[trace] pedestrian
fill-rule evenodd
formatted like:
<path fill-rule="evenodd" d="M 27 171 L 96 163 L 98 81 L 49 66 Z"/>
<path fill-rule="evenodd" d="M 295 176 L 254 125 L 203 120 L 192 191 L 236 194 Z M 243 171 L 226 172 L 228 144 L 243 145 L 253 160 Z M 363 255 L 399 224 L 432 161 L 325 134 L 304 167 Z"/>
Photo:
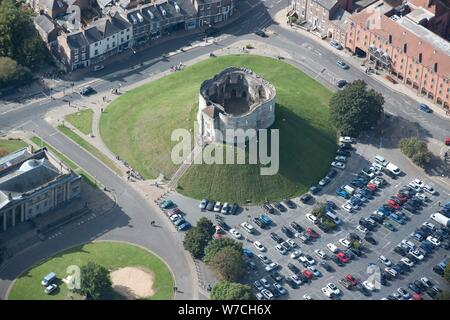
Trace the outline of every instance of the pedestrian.
<path fill-rule="evenodd" d="M 175 285 L 173 288 L 176 293 L 178 290 L 178 289 Z"/>
<path fill-rule="evenodd" d="M 103 113 L 103 108 L 101 108 L 101 113 Z"/>
<path fill-rule="evenodd" d="M 438 204 L 439 208 L 441 206 L 441 202 L 439 200 Z"/>

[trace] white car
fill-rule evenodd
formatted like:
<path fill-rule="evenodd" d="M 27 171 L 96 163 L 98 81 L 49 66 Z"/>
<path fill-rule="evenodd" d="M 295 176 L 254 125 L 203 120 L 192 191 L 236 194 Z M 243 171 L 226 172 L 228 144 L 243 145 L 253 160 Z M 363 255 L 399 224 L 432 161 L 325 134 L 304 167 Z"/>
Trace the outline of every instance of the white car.
<path fill-rule="evenodd" d="M 216 202 L 213 210 L 215 212 L 220 212 L 222 207 L 222 206 L 221 202 L 217 201 L 219 202 Z"/>
<path fill-rule="evenodd" d="M 416 247 L 414 243 L 408 240 L 405 239 L 401 241 L 401 243 L 411 249 L 415 249 L 415 247 Z"/>
<path fill-rule="evenodd" d="M 272 262 L 271 259 L 269 259 L 266 255 L 262 254 L 259 254 L 258 257 L 262 262 L 266 265 L 270 264 Z"/>
<path fill-rule="evenodd" d="M 230 229 L 229 231 L 231 235 L 237 239 L 243 238 L 242 237 L 242 236 L 240 232 L 235 229 Z"/>
<path fill-rule="evenodd" d="M 293 248 L 297 247 L 297 244 L 291 239 L 289 239 L 285 241 L 288 245 L 289 244 L 290 247 Z"/>
<path fill-rule="evenodd" d="M 182 218 L 182 216 L 178 214 L 173 214 L 169 219 L 173 222 Z"/>
<path fill-rule="evenodd" d="M 331 167 L 332 166 L 339 169 L 345 169 L 345 167 L 346 167 L 344 163 L 338 161 L 334 161 L 331 163 Z"/>
<path fill-rule="evenodd" d="M 358 225 L 356 228 L 357 230 L 365 234 L 368 233 L 368 229 L 365 227 L 361 225 Z"/>
<path fill-rule="evenodd" d="M 327 246 L 327 247 L 332 253 L 336 253 L 339 249 L 333 244 L 332 243 L 328 243 Z"/>
<path fill-rule="evenodd" d="M 375 286 L 373 282 L 371 281 L 370 281 L 367 280 L 363 282 L 363 286 L 369 290 L 369 291 L 373 291 L 375 290 Z"/>
<path fill-rule="evenodd" d="M 326 259 L 327 257 L 326 253 L 322 250 L 321 249 L 317 249 L 314 251 L 316 255 L 323 259 Z"/>
<path fill-rule="evenodd" d="M 285 255 L 287 252 L 285 248 L 280 244 L 277 244 L 275 247 L 279 253 L 280 252 L 283 255 Z"/>
<path fill-rule="evenodd" d="M 272 300 L 274 297 L 273 293 L 269 290 L 267 289 L 263 289 L 262 291 L 261 289 L 261 292 L 265 297 L 267 300 Z"/>
<path fill-rule="evenodd" d="M 303 294 L 303 299 L 306 300 L 313 300 L 311 296 L 307 294 L 305 294 L 304 296 Z"/>
<path fill-rule="evenodd" d="M 389 267 L 387 267 L 383 270 L 390 274 L 394 277 L 397 277 L 398 276 L 398 272 L 395 270 Z"/>
<path fill-rule="evenodd" d="M 421 281 L 426 287 L 430 288 L 434 285 L 433 284 L 427 277 L 423 277 L 420 279 Z"/>
<path fill-rule="evenodd" d="M 339 162 L 343 162 L 344 164 L 347 160 L 348 159 L 344 156 L 336 156 L 335 159 L 335 161 Z"/>
<path fill-rule="evenodd" d="M 410 258 L 404 257 L 402 259 L 401 257 L 401 262 L 408 266 L 408 267 L 412 267 L 414 266 L 414 262 L 409 259 Z"/>
<path fill-rule="evenodd" d="M 354 143 L 354 139 L 352 137 L 346 136 L 342 136 L 339 138 L 339 142 L 342 143 Z"/>
<path fill-rule="evenodd" d="M 296 285 L 300 285 L 302 284 L 302 280 L 297 276 L 299 275 L 294 274 L 289 277 Z"/>
<path fill-rule="evenodd" d="M 230 206 L 228 202 L 225 202 L 221 210 L 222 215 L 223 214 L 227 214 L 230 208 Z"/>
<path fill-rule="evenodd" d="M 409 183 L 408 186 L 417 192 L 420 192 L 421 190 L 422 189 L 418 186 L 413 182 L 413 181 Z"/>
<path fill-rule="evenodd" d="M 381 262 L 388 267 L 390 267 L 392 264 L 392 262 L 387 258 L 383 255 L 380 255 L 378 259 Z"/>
<path fill-rule="evenodd" d="M 412 183 L 418 187 L 422 189 L 424 187 L 424 183 L 419 179 L 415 179 L 410 183 Z"/>
<path fill-rule="evenodd" d="M 44 291 L 46 294 L 50 294 L 58 288 L 58 285 L 54 283 L 52 284 L 51 284 L 46 287 L 45 287 Z"/>
<path fill-rule="evenodd" d="M 256 249 L 262 252 L 266 250 L 265 246 L 262 245 L 259 241 L 255 241 L 253 244 Z"/>
<path fill-rule="evenodd" d="M 432 195 L 434 195 L 438 192 L 434 189 L 434 186 L 432 185 L 426 184 L 425 186 L 424 184 L 423 190 L 427 192 Z"/>
<path fill-rule="evenodd" d="M 265 269 L 268 273 L 269 272 L 278 268 L 279 267 L 278 263 L 274 262 L 271 263 L 267 265 L 266 265 Z"/>
<path fill-rule="evenodd" d="M 328 283 L 326 287 L 335 295 L 340 295 L 341 292 L 339 288 L 338 288 L 332 283 Z"/>
<path fill-rule="evenodd" d="M 339 243 L 345 247 L 348 248 L 351 246 L 351 242 L 349 240 L 342 238 L 343 239 L 339 239 Z"/>
<path fill-rule="evenodd" d="M 432 231 L 434 231 L 436 229 L 435 225 L 429 222 L 424 222 L 423 225 L 424 226 L 428 228 Z"/>
<path fill-rule="evenodd" d="M 300 250 L 296 250 L 294 251 L 290 254 L 290 256 L 291 258 L 296 259 L 300 256 L 301 256 L 302 252 Z"/>
<path fill-rule="evenodd" d="M 351 213 L 353 211 L 353 207 L 351 203 L 347 202 L 342 205 L 342 209 L 343 209 L 348 212 Z"/>
<path fill-rule="evenodd" d="M 427 202 L 429 198 L 428 197 L 425 193 L 421 192 L 418 193 L 417 192 L 415 196 L 424 202 Z"/>
<path fill-rule="evenodd" d="M 307 213 L 306 216 L 308 220 L 315 224 L 317 224 L 319 222 L 318 218 L 313 215 L 309 213 Z"/>
<path fill-rule="evenodd" d="M 262 293 L 261 292 L 257 292 L 255 295 L 258 301 L 259 300 L 266 300 L 266 299 Z"/>
<path fill-rule="evenodd" d="M 374 162 L 371 164 L 371 168 L 372 167 L 376 169 L 381 172 L 383 169 L 384 168 L 383 165 L 380 164 L 376 162 Z"/>
<path fill-rule="evenodd" d="M 244 222 L 239 225 L 246 231 L 251 234 L 255 231 L 255 229 L 250 223 Z"/>
<path fill-rule="evenodd" d="M 321 289 L 321 291 L 326 297 L 331 298 L 335 295 L 333 295 L 333 292 L 332 292 L 326 287 L 325 287 Z"/>
<path fill-rule="evenodd" d="M 414 257 L 420 261 L 422 261 L 424 258 L 424 256 L 420 251 L 416 250 L 410 250 L 409 253 Z"/>
<path fill-rule="evenodd" d="M 430 236 L 429 235 L 426 239 L 435 246 L 437 247 L 441 245 L 439 244 L 441 244 L 439 240 L 434 237 Z"/>
<path fill-rule="evenodd" d="M 379 175 L 381 174 L 381 170 L 377 167 L 372 166 L 368 169 L 373 173 L 375 174 L 373 175 Z"/>

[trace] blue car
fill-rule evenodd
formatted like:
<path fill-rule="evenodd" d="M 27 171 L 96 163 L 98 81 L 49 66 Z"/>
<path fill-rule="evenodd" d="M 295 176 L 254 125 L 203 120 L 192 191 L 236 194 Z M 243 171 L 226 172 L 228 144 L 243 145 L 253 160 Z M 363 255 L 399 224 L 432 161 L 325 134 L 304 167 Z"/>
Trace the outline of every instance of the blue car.
<path fill-rule="evenodd" d="M 383 215 L 387 217 L 388 216 L 391 214 L 390 210 L 385 207 L 381 206 L 383 207 L 379 207 L 378 210 L 379 211 L 383 213 Z"/>
<path fill-rule="evenodd" d="M 350 196 L 344 189 L 340 188 L 339 187 L 336 191 L 336 194 L 341 197 L 345 199 L 349 199 L 350 197 Z"/>
<path fill-rule="evenodd" d="M 243 251 L 244 255 L 248 257 L 248 258 L 252 258 L 254 255 L 252 251 L 250 249 L 244 248 Z"/>
<path fill-rule="evenodd" d="M 390 215 L 391 219 L 402 225 L 406 224 L 405 220 L 401 217 L 399 216 L 395 213 L 391 213 Z"/>
<path fill-rule="evenodd" d="M 352 185 L 357 187 L 361 187 L 365 184 L 363 180 L 359 179 L 355 179 L 351 181 L 351 183 Z"/>
<path fill-rule="evenodd" d="M 429 254 L 433 252 L 433 245 L 429 242 L 427 241 L 429 240 L 427 240 L 423 241 L 420 245 L 421 250 L 422 249 Z"/>
<path fill-rule="evenodd" d="M 339 60 L 335 63 L 341 68 L 345 70 L 350 68 L 349 67 L 349 66 L 344 62 L 340 60 Z"/>
<path fill-rule="evenodd" d="M 361 205 L 362 203 L 361 199 L 355 196 L 352 196 L 349 201 L 351 201 L 349 202 L 353 205 Z"/>
<path fill-rule="evenodd" d="M 185 231 L 191 228 L 191 224 L 189 222 L 185 221 L 183 222 L 185 223 L 180 224 L 177 228 L 178 231 Z"/>
<path fill-rule="evenodd" d="M 368 199 L 373 199 L 373 196 L 371 191 L 365 188 L 364 188 L 359 191 Z"/>
<path fill-rule="evenodd" d="M 272 220 L 265 214 L 261 214 L 259 217 L 259 218 L 264 224 L 268 225 L 272 224 Z"/>
<path fill-rule="evenodd" d="M 430 107 L 425 104 L 420 104 L 419 109 L 421 111 L 427 113 L 432 113 L 432 111 Z"/>
<path fill-rule="evenodd" d="M 333 212 L 333 210 L 337 208 L 337 205 L 332 201 L 328 200 L 326 203 L 327 211 L 329 211 Z"/>
<path fill-rule="evenodd" d="M 168 209 L 174 206 L 174 205 L 173 201 L 169 200 L 165 200 L 161 203 L 161 207 L 164 209 Z"/>

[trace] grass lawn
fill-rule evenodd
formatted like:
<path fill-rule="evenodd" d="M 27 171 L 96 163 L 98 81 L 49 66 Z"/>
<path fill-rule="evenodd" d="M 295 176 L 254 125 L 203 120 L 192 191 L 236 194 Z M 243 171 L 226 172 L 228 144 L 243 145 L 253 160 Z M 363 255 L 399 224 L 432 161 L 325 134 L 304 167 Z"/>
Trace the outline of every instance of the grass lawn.
<path fill-rule="evenodd" d="M 119 155 L 146 178 L 154 178 L 161 172 L 167 177 L 171 176 L 177 168 L 170 159 L 171 148 L 177 143 L 170 140 L 171 132 L 177 128 L 193 129 L 197 111 L 198 95 L 201 82 L 213 76 L 228 66 L 239 66 L 248 67 L 272 83 L 277 91 L 276 121 L 273 128 L 280 129 L 280 169 L 277 175 L 269 176 L 259 176 L 259 165 L 193 165 L 179 182 L 179 191 L 195 198 L 207 197 L 223 201 L 235 201 L 241 203 L 247 200 L 257 203 L 301 194 L 324 176 L 329 171 L 336 147 L 336 133 L 329 121 L 328 102 L 332 93 L 326 88 L 300 71 L 284 62 L 269 58 L 246 55 L 236 55 L 215 58 L 207 60 L 126 93 L 111 103 L 102 117 L 100 127 L 103 140 L 113 152 Z"/>
<path fill-rule="evenodd" d="M 67 127 L 63 125 L 58 125 L 57 129 L 81 146 L 98 159 L 119 175 L 122 175 L 122 171 L 118 168 L 114 162 L 96 148 L 89 143 L 84 139 Z"/>
<path fill-rule="evenodd" d="M 79 130 L 87 135 L 91 133 L 92 130 L 93 110 L 89 109 L 87 109 L 65 116 L 65 120 L 72 124 L 75 127 Z"/>
<path fill-rule="evenodd" d="M 134 267 L 143 267 L 154 273 L 154 282 L 153 287 L 155 291 L 155 295 L 148 298 L 154 300 L 167 300 L 172 299 L 174 282 L 172 275 L 165 263 L 158 258 L 147 251 L 135 246 L 123 243 L 107 242 L 96 242 L 80 246 L 66 251 L 56 255 L 41 263 L 27 271 L 18 278 L 10 292 L 9 300 L 64 300 L 69 292 L 64 283 L 59 288 L 54 294 L 48 295 L 43 292 L 43 287 L 40 283 L 43 277 L 53 270 L 57 275 L 58 281 L 62 283 L 61 279 L 67 276 L 66 270 L 68 266 L 73 265 L 81 266 L 90 261 L 100 264 L 112 271 L 121 268 L 129 266 Z M 107 292 L 104 296 L 105 299 L 119 299 L 121 298 L 116 292 Z"/>
<path fill-rule="evenodd" d="M 15 140 L 4 139 L 0 139 L 0 157 L 1 157 L 8 154 L 23 148 L 27 147 L 27 145 L 24 141 L 13 139 Z"/>
<path fill-rule="evenodd" d="M 72 161 L 60 152 L 42 140 L 40 137 L 35 136 L 31 138 L 32 142 L 38 146 L 39 147 L 46 147 L 50 151 L 57 157 L 64 162 L 65 165 L 84 178 L 89 184 L 95 188 L 98 188 L 100 183 L 97 181 L 90 175 L 83 170 L 77 165 Z"/>

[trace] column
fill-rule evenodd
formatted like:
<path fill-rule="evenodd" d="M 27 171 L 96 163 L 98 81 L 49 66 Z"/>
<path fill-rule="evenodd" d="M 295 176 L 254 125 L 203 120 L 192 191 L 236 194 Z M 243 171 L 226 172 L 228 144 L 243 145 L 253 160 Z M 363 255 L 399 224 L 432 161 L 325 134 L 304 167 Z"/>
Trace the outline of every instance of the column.
<path fill-rule="evenodd" d="M 3 231 L 6 231 L 7 227 L 7 215 L 6 217 L 7 212 L 5 210 L 3 213 Z"/>
<path fill-rule="evenodd" d="M 16 207 L 12 209 L 11 208 L 12 220 L 12 225 L 14 228 L 15 224 L 15 219 L 16 211 Z"/>
<path fill-rule="evenodd" d="M 24 222 L 25 220 L 25 205 L 23 202 L 20 207 L 21 209 L 21 222 Z"/>

